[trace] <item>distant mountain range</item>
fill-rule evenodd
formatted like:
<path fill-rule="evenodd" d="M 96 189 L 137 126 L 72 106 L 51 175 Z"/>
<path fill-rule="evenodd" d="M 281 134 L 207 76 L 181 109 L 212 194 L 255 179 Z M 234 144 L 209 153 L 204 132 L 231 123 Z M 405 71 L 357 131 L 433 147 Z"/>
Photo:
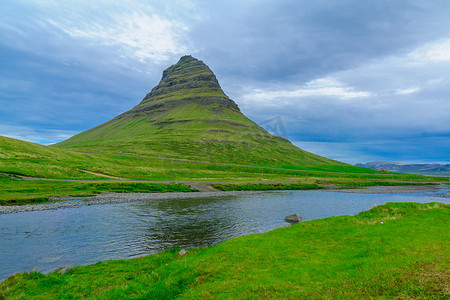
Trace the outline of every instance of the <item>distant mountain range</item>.
<path fill-rule="evenodd" d="M 397 162 L 391 162 L 377 161 L 363 164 L 356 164 L 356 166 L 367 168 L 380 171 L 381 170 L 385 170 L 389 172 L 394 172 L 416 174 L 427 175 L 431 175 L 450 176 L 450 164 L 404 164 Z"/>

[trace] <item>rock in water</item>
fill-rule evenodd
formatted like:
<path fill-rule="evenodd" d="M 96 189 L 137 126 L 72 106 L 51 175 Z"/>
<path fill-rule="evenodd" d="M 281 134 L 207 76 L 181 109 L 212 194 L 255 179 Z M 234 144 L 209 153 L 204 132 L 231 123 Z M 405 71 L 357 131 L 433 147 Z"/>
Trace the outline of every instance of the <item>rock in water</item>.
<path fill-rule="evenodd" d="M 298 214 L 293 214 L 285 217 L 285 221 L 291 223 L 297 223 L 303 220 L 302 219 Z"/>

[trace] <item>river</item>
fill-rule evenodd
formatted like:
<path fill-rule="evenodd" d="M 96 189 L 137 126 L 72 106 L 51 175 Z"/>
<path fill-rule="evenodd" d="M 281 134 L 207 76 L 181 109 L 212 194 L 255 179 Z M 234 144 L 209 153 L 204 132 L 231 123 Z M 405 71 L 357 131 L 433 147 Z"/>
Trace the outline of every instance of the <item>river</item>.
<path fill-rule="evenodd" d="M 348 193 L 332 191 L 288 191 L 268 192 L 242 196 L 194 199 L 156 200 L 114 204 L 84 206 L 77 208 L 16 213 L 0 215 L 0 281 L 17 272 L 36 270 L 42 272 L 48 272 L 63 266 L 83 265 L 111 259 L 130 258 L 160 252 L 173 247 L 188 248 L 213 245 L 238 236 L 265 232 L 283 226 L 290 226 L 283 220 L 286 215 L 298 213 L 305 221 L 339 215 L 354 215 L 375 205 L 390 202 L 449 202 L 448 194 L 449 186 L 412 193 Z"/>

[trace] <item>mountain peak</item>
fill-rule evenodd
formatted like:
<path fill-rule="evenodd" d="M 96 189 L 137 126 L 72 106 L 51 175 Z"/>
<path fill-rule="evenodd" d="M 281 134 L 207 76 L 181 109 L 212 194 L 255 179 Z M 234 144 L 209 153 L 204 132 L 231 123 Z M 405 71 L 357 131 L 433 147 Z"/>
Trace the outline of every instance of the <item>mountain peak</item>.
<path fill-rule="evenodd" d="M 180 75 L 183 73 L 193 73 L 191 74 L 200 73 L 212 73 L 212 72 L 207 65 L 203 63 L 204 62 L 195 58 L 190 55 L 186 55 L 181 57 L 177 63 L 164 70 L 162 80 L 163 80 L 167 77 Z"/>
<path fill-rule="evenodd" d="M 176 64 L 172 65 L 165 70 L 164 70 L 163 74 L 163 78 L 169 73 L 173 72 L 173 71 L 185 68 L 191 65 L 203 66 L 209 69 L 206 64 L 203 63 L 203 61 L 197 59 L 190 55 L 184 55 L 186 56 L 182 56 Z"/>
<path fill-rule="evenodd" d="M 162 78 L 158 85 L 153 88 L 143 99 L 139 104 L 132 109 L 118 116 L 117 118 L 130 117 L 136 118 L 145 117 L 151 117 L 164 111 L 170 110 L 174 108 L 191 104 L 199 104 L 204 107 L 210 106 L 214 106 L 216 110 L 220 111 L 224 109 L 229 109 L 240 112 L 236 103 L 232 100 L 223 92 L 216 77 L 212 71 L 204 62 L 189 55 L 187 55 L 180 58 L 178 62 L 164 70 Z"/>
<path fill-rule="evenodd" d="M 177 63 L 164 70 L 162 78 L 159 84 L 152 89 L 152 91 L 145 96 L 142 103 L 154 96 L 170 94 L 171 92 L 183 89 L 185 90 L 190 89 L 197 89 L 202 88 L 203 90 L 210 89 L 209 93 L 214 91 L 217 95 L 226 96 L 222 90 L 216 77 L 209 67 L 202 61 L 195 58 L 189 55 L 185 56 L 181 57 Z"/>

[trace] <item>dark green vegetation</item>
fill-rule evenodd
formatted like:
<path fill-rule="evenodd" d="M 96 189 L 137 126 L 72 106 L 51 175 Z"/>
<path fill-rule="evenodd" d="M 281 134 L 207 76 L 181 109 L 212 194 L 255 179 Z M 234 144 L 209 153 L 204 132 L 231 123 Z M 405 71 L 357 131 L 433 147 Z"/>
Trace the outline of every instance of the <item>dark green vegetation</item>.
<path fill-rule="evenodd" d="M 16 274 L 0 284 L 0 294 L 9 299 L 31 298 L 36 299 L 75 298 L 84 297 L 108 299 L 158 299 L 183 298 L 188 299 L 211 298 L 253 298 L 309 298 L 370 298 L 377 297 L 417 299 L 432 298 L 448 299 L 450 278 L 449 247 L 449 206 L 445 204 L 389 203 L 354 216 L 343 216 L 304 222 L 285 228 L 281 228 L 264 234 L 239 237 L 209 248 L 190 249 L 185 256 L 178 256 L 178 248 L 158 254 L 129 260 L 109 261 L 72 269 L 63 276 L 56 272 L 46 275 L 36 272 Z"/>
<path fill-rule="evenodd" d="M 358 169 L 356 167 L 319 156 L 302 150 L 293 145 L 286 139 L 272 135 L 242 114 L 235 102 L 228 98 L 221 88 L 213 72 L 202 62 L 190 56 L 184 56 L 174 65 L 165 70 L 161 81 L 137 106 L 107 122 L 55 145 L 59 148 L 116 153 L 126 153 L 168 158 L 176 158 L 211 162 L 247 164 L 262 166 L 275 166 L 285 164 L 297 166 L 346 166 L 351 169 Z"/>

